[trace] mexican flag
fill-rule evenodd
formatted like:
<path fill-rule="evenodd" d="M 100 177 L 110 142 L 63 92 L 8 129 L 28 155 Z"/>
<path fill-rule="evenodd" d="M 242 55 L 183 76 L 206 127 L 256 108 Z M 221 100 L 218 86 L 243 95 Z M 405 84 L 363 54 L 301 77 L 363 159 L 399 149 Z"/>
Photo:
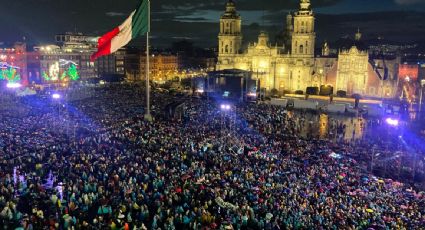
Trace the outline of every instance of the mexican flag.
<path fill-rule="evenodd" d="M 130 42 L 133 39 L 144 34 L 149 31 L 150 7 L 150 0 L 142 0 L 142 2 L 138 8 L 134 11 L 131 14 L 121 25 L 115 28 L 111 31 L 102 36 L 98 40 L 98 51 L 91 55 L 91 60 L 93 61 L 99 57 L 113 53 Z"/>

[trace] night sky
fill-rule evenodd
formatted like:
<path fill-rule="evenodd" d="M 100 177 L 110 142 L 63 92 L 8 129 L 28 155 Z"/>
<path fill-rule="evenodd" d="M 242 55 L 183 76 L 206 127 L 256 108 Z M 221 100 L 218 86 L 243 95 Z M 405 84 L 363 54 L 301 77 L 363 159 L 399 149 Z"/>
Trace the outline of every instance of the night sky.
<path fill-rule="evenodd" d="M 12 42 L 26 37 L 28 43 L 52 43 L 55 34 L 70 31 L 77 31 L 92 35 L 101 35 L 121 23 L 124 19 L 138 4 L 138 0 L 0 0 L 0 19 L 2 26 L 0 33 L 0 42 Z M 331 41 L 347 35 L 352 35 L 358 27 L 363 31 L 365 38 L 373 39 L 379 36 L 391 40 L 406 42 L 415 41 L 425 41 L 425 0 L 311 0 L 313 8 L 317 16 L 317 27 L 318 41 L 326 40 Z M 192 40 L 195 44 L 207 47 L 216 45 L 219 18 L 224 9 L 225 0 L 215 1 L 191 0 L 152 0 L 152 33 L 154 46 L 168 46 L 171 42 L 186 39 Z M 277 31 L 283 29 L 285 16 L 288 11 L 297 9 L 299 0 L 235 0 L 238 9 L 243 19 L 243 31 L 245 41 L 254 39 L 260 30 Z M 272 38 L 275 32 L 270 32 Z"/>

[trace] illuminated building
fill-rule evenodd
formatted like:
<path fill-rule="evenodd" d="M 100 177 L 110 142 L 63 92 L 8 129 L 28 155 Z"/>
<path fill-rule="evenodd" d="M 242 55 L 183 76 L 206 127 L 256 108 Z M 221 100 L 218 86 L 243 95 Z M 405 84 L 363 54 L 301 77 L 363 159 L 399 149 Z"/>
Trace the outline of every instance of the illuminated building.
<path fill-rule="evenodd" d="M 410 81 L 416 81 L 418 80 L 419 72 L 419 65 L 415 64 L 411 64 L 403 63 L 404 64 L 400 64 L 399 71 L 399 75 L 401 79 L 404 79 L 409 78 Z"/>
<path fill-rule="evenodd" d="M 337 57 L 331 58 L 322 56 L 315 59 L 315 75 L 312 76 L 314 80 L 316 75 L 320 75 L 316 72 L 322 72 L 320 85 L 325 85 L 333 87 L 334 94 L 338 94 L 338 92 L 343 92 L 348 95 L 358 94 L 362 96 L 377 98 L 391 98 L 395 97 L 397 93 L 398 75 L 398 67 L 400 59 L 396 58 L 392 59 L 371 59 L 367 49 L 361 44 L 361 34 L 359 30 L 355 35 L 355 41 L 350 45 L 345 48 L 340 49 Z M 317 83 L 312 86 L 317 86 Z"/>
<path fill-rule="evenodd" d="M 179 64 L 177 55 L 165 54 L 154 54 L 150 56 L 150 77 L 153 81 L 160 82 L 164 82 L 170 80 L 178 75 L 178 70 Z M 146 73 L 146 56 L 142 55 L 140 58 L 140 74 L 143 80 L 145 79 Z"/>
<path fill-rule="evenodd" d="M 68 49 L 87 49 L 96 48 L 97 46 L 97 37 L 89 36 L 87 36 L 81 33 L 74 33 L 68 32 L 64 34 L 58 34 L 55 36 L 55 40 L 57 45 Z"/>
<path fill-rule="evenodd" d="M 55 35 L 56 44 L 47 45 L 34 47 L 35 52 L 38 53 L 40 65 L 40 74 L 43 83 L 58 83 L 60 76 L 69 63 L 73 63 L 77 68 L 81 80 L 85 80 L 116 74 L 124 75 L 125 73 L 124 67 L 125 67 L 124 61 L 126 52 L 124 48 L 113 54 L 106 56 L 99 57 L 95 62 L 90 62 L 90 57 L 97 49 L 97 37 L 86 36 L 80 33 L 68 33 L 64 34 Z"/>
<path fill-rule="evenodd" d="M 83 35 L 79 33 L 67 33 L 56 35 L 55 38 L 56 44 L 38 46 L 34 47 L 34 50 L 39 53 L 40 65 L 40 71 L 43 83 L 56 83 L 60 82 L 60 76 L 68 65 L 68 63 L 73 63 L 78 69 L 79 75 L 83 81 L 84 80 L 98 77 L 97 70 L 94 62 L 90 62 L 90 56 L 96 49 L 96 38 Z"/>
<path fill-rule="evenodd" d="M 292 92 L 301 91 L 305 93 L 308 87 L 329 88 L 335 95 L 339 90 L 348 95 L 358 94 L 370 97 L 395 97 L 397 90 L 397 78 L 396 63 L 389 67 L 389 63 L 385 63 L 382 74 L 377 66 L 372 66 L 368 51 L 357 45 L 363 37 L 359 30 L 355 35 L 355 42 L 348 47 L 337 52 L 331 49 L 326 41 L 322 48 L 322 55 L 315 57 L 315 17 L 310 5 L 310 0 L 300 0 L 300 6 L 297 12 L 286 16 L 286 30 L 282 35 L 277 37 L 277 42 L 274 46 L 270 43 L 268 33 L 260 32 L 257 42 L 249 43 L 246 49 L 242 49 L 241 16 L 237 13 L 235 3 L 229 0 L 224 13 L 220 19 L 220 29 L 218 37 L 218 55 L 217 70 L 238 70 L 249 71 L 254 79 L 259 79 L 262 88 L 270 91 L 275 88 L 279 92 Z"/>
<path fill-rule="evenodd" d="M 27 52 L 27 63 L 28 79 L 30 84 L 41 84 L 42 82 L 42 78 L 40 70 L 40 54 L 37 52 Z"/>
<path fill-rule="evenodd" d="M 76 50 L 64 46 L 62 47 L 55 45 L 47 45 L 41 46 L 34 47 L 34 51 L 39 54 L 40 66 L 40 73 L 42 77 L 42 83 L 59 83 L 60 81 L 61 75 L 69 65 L 71 63 L 75 65 L 78 69 L 80 77 L 84 80 L 97 77 L 94 63 L 90 61 L 91 49 L 84 49 L 84 48 Z"/>
<path fill-rule="evenodd" d="M 340 51 L 338 58 L 338 66 L 336 82 L 336 91 L 345 91 L 348 95 L 357 94 L 363 95 L 367 92 L 368 72 L 368 66 L 369 64 L 368 59 L 368 55 L 367 51 L 360 50 L 354 46 L 348 50 L 344 50 Z"/>
<path fill-rule="evenodd" d="M 398 90 L 399 77 L 398 70 L 400 63 L 400 58 L 394 58 L 390 59 L 373 59 L 373 65 L 368 65 L 368 74 L 373 77 L 369 77 L 369 82 L 367 86 L 369 91 L 367 95 L 378 97 L 389 98 L 393 98 L 397 96 Z"/>
<path fill-rule="evenodd" d="M 27 62 L 27 58 L 26 43 L 17 42 L 11 47 L 0 47 L 0 63 L 3 63 L 8 66 L 9 66 L 17 71 L 16 72 L 20 77 L 20 82 L 23 86 L 28 84 Z"/>
<path fill-rule="evenodd" d="M 59 34 L 55 36 L 56 40 L 56 44 L 60 46 L 65 50 L 71 52 L 78 52 L 82 53 L 81 60 L 82 69 L 90 69 L 91 64 L 89 58 L 90 57 L 86 55 L 87 51 L 89 55 L 97 50 L 97 43 L 98 37 L 88 36 L 81 33 L 68 33 L 63 34 Z M 121 49 L 116 52 L 110 55 L 100 57 L 94 62 L 95 69 L 97 76 L 101 76 L 111 74 L 118 74 L 123 75 L 125 74 L 124 67 L 124 62 L 126 51 L 125 49 Z"/>
<path fill-rule="evenodd" d="M 275 45 L 271 45 L 268 34 L 261 32 L 256 43 L 249 44 L 247 50 L 241 50 L 242 44 L 241 17 L 236 11 L 235 3 L 231 0 L 227 3 L 225 13 L 221 16 L 220 23 L 220 32 L 218 37 L 219 43 L 217 70 L 234 69 L 238 69 L 252 72 L 252 75 L 260 80 L 262 86 L 268 90 L 275 89 L 293 91 L 300 90 L 305 91 L 306 87 L 311 85 L 311 76 L 314 66 L 314 54 L 315 40 L 314 23 L 315 18 L 310 6 L 310 0 L 301 0 L 299 10 L 292 15 L 288 15 L 287 20 L 287 34 L 290 34 L 289 40 L 285 41 L 281 46 Z"/>
<path fill-rule="evenodd" d="M 399 76 L 400 80 L 400 85 L 401 93 L 400 97 L 406 99 L 410 102 L 417 100 L 417 92 L 420 87 L 420 82 L 419 73 L 420 67 L 416 62 L 415 64 L 403 63 L 404 64 L 400 64 L 398 71 Z"/>
<path fill-rule="evenodd" d="M 96 61 L 95 65 L 97 70 L 97 74 L 100 76 L 107 74 L 114 74 L 125 75 L 125 67 L 124 63 L 125 61 L 126 51 L 125 49 L 121 49 L 110 55 L 104 56 L 99 57 Z"/>

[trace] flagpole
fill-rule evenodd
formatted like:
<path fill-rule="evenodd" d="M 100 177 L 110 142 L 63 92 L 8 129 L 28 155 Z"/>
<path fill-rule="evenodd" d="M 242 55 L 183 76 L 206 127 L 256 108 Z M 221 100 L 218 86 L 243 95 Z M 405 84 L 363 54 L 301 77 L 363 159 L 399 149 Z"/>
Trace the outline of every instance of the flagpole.
<path fill-rule="evenodd" d="M 150 64 L 149 43 L 150 23 L 150 0 L 148 0 L 148 30 L 146 34 L 146 85 L 146 108 L 144 117 L 146 121 L 152 121 L 152 118 L 150 108 L 150 82 L 149 77 L 150 71 L 150 67 L 149 62 Z"/>

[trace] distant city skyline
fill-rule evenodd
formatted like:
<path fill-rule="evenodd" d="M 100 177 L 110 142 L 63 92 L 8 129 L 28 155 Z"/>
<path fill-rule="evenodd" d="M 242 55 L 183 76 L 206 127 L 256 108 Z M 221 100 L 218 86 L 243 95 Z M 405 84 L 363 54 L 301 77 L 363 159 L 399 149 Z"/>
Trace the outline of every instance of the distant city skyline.
<path fill-rule="evenodd" d="M 26 38 L 28 42 L 33 44 L 53 42 L 55 34 L 71 31 L 76 31 L 91 35 L 100 35 L 119 24 L 138 4 L 137 0 L 120 1 L 90 0 L 92 1 L 78 0 L 73 1 L 57 0 L 32 1 L 28 0 L 0 0 L 0 5 L 5 6 L 0 8 L 0 18 L 3 23 L 0 33 L 0 42 L 12 42 Z M 334 40 L 347 34 L 357 26 L 365 32 L 365 37 L 382 35 L 394 40 L 409 41 L 425 40 L 425 15 L 425 0 L 310 0 L 317 14 L 318 40 Z M 159 1 L 152 1 L 152 27 L 153 45 L 164 46 L 174 41 L 185 39 L 191 40 L 196 44 L 203 46 L 215 46 L 218 27 L 218 20 L 224 9 L 225 1 L 203 2 L 196 0 L 163 0 Z M 243 19 L 243 33 L 247 35 L 248 40 L 258 34 L 260 30 L 276 31 L 284 27 L 284 19 L 287 12 L 296 9 L 299 0 L 265 0 L 260 3 L 255 0 L 235 0 L 237 8 Z M 414 11 L 418 13 L 408 13 Z"/>

